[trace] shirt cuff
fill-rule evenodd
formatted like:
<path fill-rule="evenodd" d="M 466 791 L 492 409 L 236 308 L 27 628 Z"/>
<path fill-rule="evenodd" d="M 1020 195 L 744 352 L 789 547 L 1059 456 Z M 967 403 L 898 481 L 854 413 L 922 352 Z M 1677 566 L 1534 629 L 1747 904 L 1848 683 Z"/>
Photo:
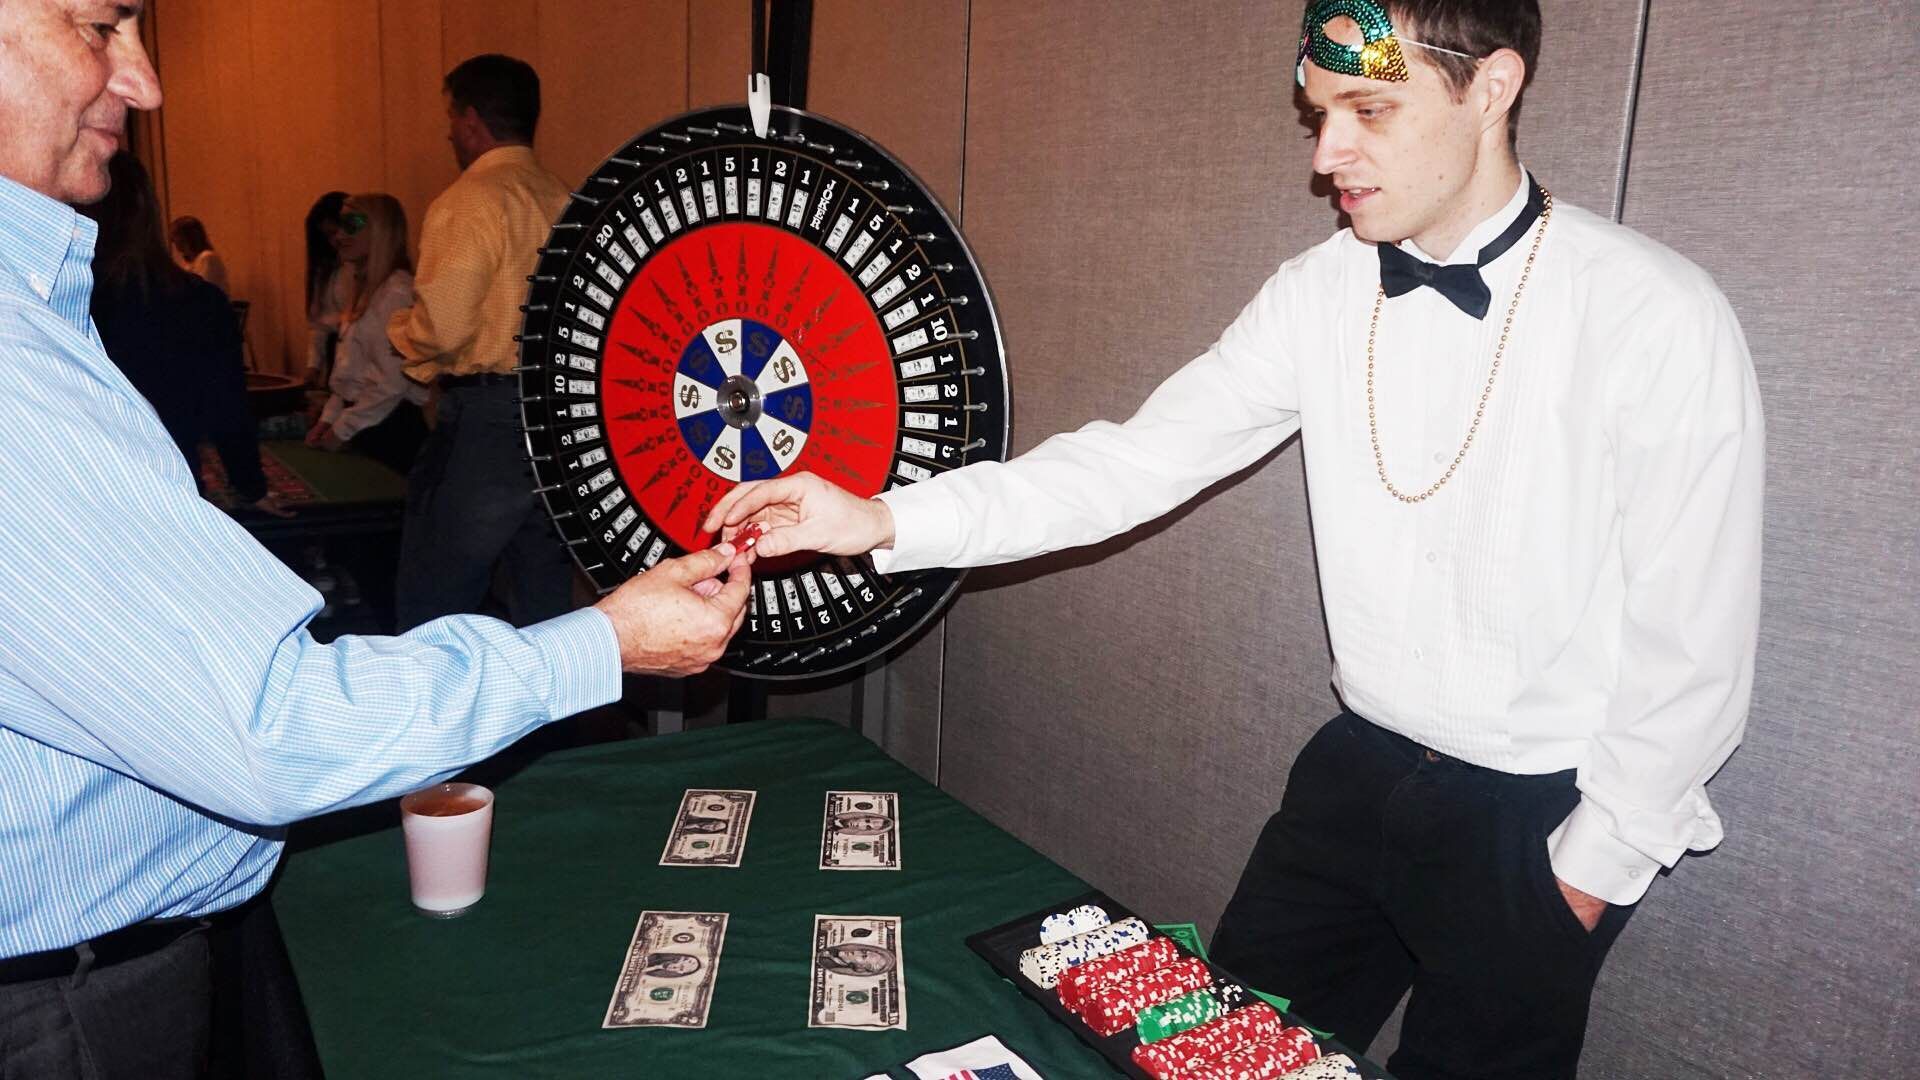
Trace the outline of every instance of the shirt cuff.
<path fill-rule="evenodd" d="M 556 720 L 619 700 L 622 686 L 618 639 L 610 619 L 596 608 L 587 607 L 526 628 L 522 632 L 546 661 L 553 677 L 547 701 L 551 717 Z"/>
<path fill-rule="evenodd" d="M 1615 905 L 1630 905 L 1639 901 L 1651 885 L 1660 863 L 1617 838 L 1604 827 L 1602 816 L 1590 802 L 1583 798 L 1573 811 L 1547 838 L 1549 860 L 1555 876 L 1570 885 Z"/>
<path fill-rule="evenodd" d="M 916 484 L 880 493 L 875 498 L 886 504 L 893 517 L 894 537 L 891 548 L 873 550 L 870 555 L 875 572 L 882 575 L 951 565 L 957 554 L 957 544 L 960 534 L 955 517 L 955 502 L 942 496 L 930 485 Z"/>

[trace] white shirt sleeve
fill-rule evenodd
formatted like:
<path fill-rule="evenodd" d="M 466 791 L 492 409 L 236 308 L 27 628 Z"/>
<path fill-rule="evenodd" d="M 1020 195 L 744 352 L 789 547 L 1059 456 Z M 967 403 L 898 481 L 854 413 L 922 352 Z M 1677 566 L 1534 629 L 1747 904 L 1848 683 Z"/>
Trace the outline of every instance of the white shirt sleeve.
<path fill-rule="evenodd" d="M 1294 364 L 1286 346 L 1288 324 L 1302 308 L 1295 300 L 1300 276 L 1292 262 L 1275 274 L 1210 349 L 1167 378 L 1125 424 L 1096 421 L 1074 432 L 1057 435 L 1008 463 L 983 462 L 879 495 L 893 513 L 896 534 L 893 549 L 873 552 L 874 566 L 881 574 L 930 567 L 990 565 L 1097 542 L 1164 514 L 1214 482 L 1254 462 L 1299 430 Z M 1091 368 L 1100 358 L 1087 356 L 1082 361 Z"/>
<path fill-rule="evenodd" d="M 1617 692 L 1577 774 L 1582 801 L 1547 840 L 1555 875 L 1577 888 L 1618 905 L 1638 901 L 1660 865 L 1672 867 L 1687 850 L 1710 850 L 1724 833 L 1703 788 L 1741 740 L 1750 700 L 1759 611 L 1764 432 L 1756 378 L 1744 338 L 1724 297 L 1701 274 L 1693 290 L 1666 303 L 1648 300 L 1637 347 L 1630 343 L 1609 383 L 1610 430 L 1614 441 L 1614 493 L 1625 591 Z"/>

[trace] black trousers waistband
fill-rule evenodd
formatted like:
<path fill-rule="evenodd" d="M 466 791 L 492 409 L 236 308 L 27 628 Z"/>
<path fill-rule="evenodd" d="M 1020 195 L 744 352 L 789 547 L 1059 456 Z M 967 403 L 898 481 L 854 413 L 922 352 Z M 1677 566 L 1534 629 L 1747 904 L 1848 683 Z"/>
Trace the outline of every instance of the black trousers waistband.
<path fill-rule="evenodd" d="M 156 952 L 189 933 L 209 925 L 206 919 L 186 917 L 141 922 L 72 946 L 0 959 L 0 985 L 4 985 L 73 976 L 78 971 L 102 968 Z"/>
<path fill-rule="evenodd" d="M 443 387 L 452 389 L 482 386 L 518 385 L 518 375 L 499 373 L 473 373 L 473 374 L 442 376 L 441 383 Z"/>
<path fill-rule="evenodd" d="M 1343 715 L 1376 744 L 1379 750 L 1409 765 L 1419 764 L 1434 772 L 1453 772 L 1519 787 L 1553 787 L 1566 786 L 1574 781 L 1577 771 L 1572 769 L 1542 774 L 1516 774 L 1475 764 L 1445 754 L 1369 720 L 1349 710 Z"/>

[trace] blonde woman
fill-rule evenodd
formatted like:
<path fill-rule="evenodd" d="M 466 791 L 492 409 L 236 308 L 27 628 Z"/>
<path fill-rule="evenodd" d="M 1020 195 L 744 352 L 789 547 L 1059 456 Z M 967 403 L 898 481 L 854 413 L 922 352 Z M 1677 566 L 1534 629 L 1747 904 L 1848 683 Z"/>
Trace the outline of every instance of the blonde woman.
<path fill-rule="evenodd" d="M 349 271 L 350 293 L 342 314 L 339 341 L 329 384 L 331 394 L 307 443 L 333 451 L 350 447 L 405 474 L 427 432 L 420 406 L 426 399 L 426 388 L 403 375 L 401 358 L 388 342 L 385 329 L 392 314 L 413 304 L 412 262 L 407 248 L 407 223 L 402 205 L 389 194 L 362 194 L 347 198 L 339 220 L 339 256 Z"/>

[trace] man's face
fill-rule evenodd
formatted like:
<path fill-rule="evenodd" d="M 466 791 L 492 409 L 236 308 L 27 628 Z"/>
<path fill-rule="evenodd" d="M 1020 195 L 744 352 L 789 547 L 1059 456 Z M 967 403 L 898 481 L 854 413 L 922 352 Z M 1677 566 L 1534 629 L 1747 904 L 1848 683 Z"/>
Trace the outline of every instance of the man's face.
<path fill-rule="evenodd" d="M 1329 177 L 1340 191 L 1340 208 L 1350 216 L 1355 234 L 1368 241 L 1392 243 L 1447 229 L 1453 215 L 1465 212 L 1463 195 L 1475 167 L 1481 124 L 1468 100 L 1455 102 L 1444 79 L 1414 45 L 1404 48 L 1410 80 L 1392 82 L 1330 72 L 1307 59 L 1304 95 L 1317 129 L 1313 170 Z M 1342 17 L 1327 24 L 1326 35 L 1341 43 L 1358 44 L 1363 40 L 1358 25 Z M 1444 258 L 1447 252 L 1428 252 Z"/>
<path fill-rule="evenodd" d="M 465 170 L 483 151 L 483 144 L 480 136 L 486 130 L 477 112 L 470 106 L 462 107 L 455 104 L 450 95 L 445 95 L 449 127 L 448 140 L 452 147 L 459 168 Z"/>
<path fill-rule="evenodd" d="M 155 109 L 162 101 L 157 79 L 140 41 L 138 31 L 139 2 L 103 3 L 92 0 L 0 0 L 0 174 L 50 197 L 78 206 L 96 202 L 109 190 L 107 162 L 117 148 L 129 109 Z"/>

